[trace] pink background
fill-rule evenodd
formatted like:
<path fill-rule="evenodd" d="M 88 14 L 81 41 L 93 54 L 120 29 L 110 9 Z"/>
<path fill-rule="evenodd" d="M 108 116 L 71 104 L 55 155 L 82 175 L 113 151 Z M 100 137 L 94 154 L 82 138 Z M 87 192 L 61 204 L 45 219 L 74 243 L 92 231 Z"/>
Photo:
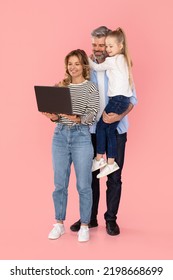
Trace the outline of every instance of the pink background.
<path fill-rule="evenodd" d="M 173 259 L 173 208 L 172 203 L 173 191 L 172 174 L 173 136 L 171 119 L 173 102 L 172 75 L 173 68 L 172 49 L 173 42 L 172 33 L 172 11 L 173 5 L 171 0 L 149 1 L 128 0 L 90 1 L 84 2 L 80 0 L 66 1 L 14 0 L 1 1 L 0 16 L 0 51 L 1 141 L 0 147 L 1 173 L 0 216 L 0 259 Z M 75 233 L 70 232 L 69 227 L 71 223 L 78 219 L 78 197 L 75 186 L 75 178 L 73 169 L 70 183 L 66 227 L 66 234 L 60 239 L 56 241 L 49 241 L 47 235 L 54 222 L 54 212 L 51 194 L 53 190 L 53 177 L 51 157 L 51 144 L 54 124 L 37 112 L 33 87 L 35 84 L 52 85 L 63 77 L 64 69 L 64 57 L 71 49 L 82 48 L 91 54 L 90 31 L 102 24 L 114 29 L 121 26 L 126 32 L 134 64 L 133 71 L 139 103 L 130 115 L 130 124 L 123 177 L 123 190 L 118 219 L 121 229 L 121 235 L 114 237 L 108 236 L 105 231 L 105 225 L 103 217 L 105 210 L 105 179 L 102 179 L 100 208 L 99 209 L 99 227 L 91 230 L 91 241 L 84 244 L 79 244 Z"/>

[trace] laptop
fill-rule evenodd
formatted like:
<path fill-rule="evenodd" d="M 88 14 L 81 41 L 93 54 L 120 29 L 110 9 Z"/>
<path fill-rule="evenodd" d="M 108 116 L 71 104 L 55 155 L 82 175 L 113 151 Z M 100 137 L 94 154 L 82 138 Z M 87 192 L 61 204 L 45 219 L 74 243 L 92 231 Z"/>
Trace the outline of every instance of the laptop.
<path fill-rule="evenodd" d="M 72 114 L 72 105 L 71 100 L 70 89 L 66 87 L 38 86 L 34 86 L 36 98 L 37 103 L 38 111 L 43 112 L 53 113 Z"/>

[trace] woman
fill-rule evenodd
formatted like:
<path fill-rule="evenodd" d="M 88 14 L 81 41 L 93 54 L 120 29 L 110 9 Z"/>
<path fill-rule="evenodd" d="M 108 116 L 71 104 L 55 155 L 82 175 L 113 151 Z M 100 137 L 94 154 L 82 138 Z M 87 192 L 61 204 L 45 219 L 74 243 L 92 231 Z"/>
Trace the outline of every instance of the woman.
<path fill-rule="evenodd" d="M 89 240 L 89 231 L 88 224 L 90 220 L 92 201 L 92 192 L 91 187 L 92 175 L 91 170 L 92 166 L 93 152 L 89 127 L 95 120 L 98 109 L 99 101 L 99 96 L 97 88 L 93 83 L 89 81 L 89 63 L 86 53 L 82 50 L 77 49 L 71 52 L 65 57 L 66 77 L 58 86 L 66 86 L 70 88 L 73 111 L 74 115 L 59 114 L 58 116 L 54 114 L 44 113 L 44 114 L 53 121 L 57 121 L 53 139 L 52 148 L 54 175 L 54 179 L 55 189 L 53 193 L 53 198 L 55 210 L 55 217 L 57 222 L 49 234 L 48 239 L 56 239 L 63 235 L 65 231 L 63 222 L 66 216 L 67 197 L 71 163 L 73 162 L 76 176 L 77 188 L 79 194 L 80 214 L 81 226 L 78 235 L 78 241 L 83 242 Z"/>

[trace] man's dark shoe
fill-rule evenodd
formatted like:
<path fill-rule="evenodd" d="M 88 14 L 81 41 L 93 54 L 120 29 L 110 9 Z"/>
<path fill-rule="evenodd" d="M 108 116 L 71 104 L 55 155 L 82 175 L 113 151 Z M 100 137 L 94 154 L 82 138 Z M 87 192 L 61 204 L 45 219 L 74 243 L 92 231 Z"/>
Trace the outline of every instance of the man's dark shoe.
<path fill-rule="evenodd" d="M 79 231 L 81 224 L 80 220 L 79 220 L 70 226 L 70 230 L 75 232 Z"/>
<path fill-rule="evenodd" d="M 71 231 L 77 232 L 78 231 L 79 231 L 81 224 L 80 220 L 78 220 L 78 221 L 71 225 L 70 227 Z M 98 225 L 98 224 L 97 220 L 91 220 L 89 224 L 88 225 L 89 228 L 97 227 Z"/>
<path fill-rule="evenodd" d="M 89 228 L 93 228 L 98 226 L 98 223 L 96 218 L 95 220 L 91 220 L 89 224 L 88 225 Z"/>
<path fill-rule="evenodd" d="M 106 221 L 106 230 L 108 234 L 113 236 L 121 234 L 120 233 L 120 229 L 118 225 L 115 221 Z"/>

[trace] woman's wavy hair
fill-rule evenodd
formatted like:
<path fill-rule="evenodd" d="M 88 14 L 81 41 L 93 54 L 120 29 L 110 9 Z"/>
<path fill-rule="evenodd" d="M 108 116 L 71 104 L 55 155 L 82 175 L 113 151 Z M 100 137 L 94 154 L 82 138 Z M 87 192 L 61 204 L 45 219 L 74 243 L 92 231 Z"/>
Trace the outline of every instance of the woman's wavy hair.
<path fill-rule="evenodd" d="M 87 80 L 89 80 L 90 76 L 90 70 L 89 63 L 87 55 L 84 50 L 78 49 L 76 49 L 67 54 L 65 58 L 65 70 L 66 70 L 65 74 L 65 78 L 59 84 L 59 86 L 67 86 L 72 82 L 72 78 L 68 71 L 68 66 L 69 58 L 73 56 L 79 57 L 78 58 L 83 68 L 83 77 Z"/>

